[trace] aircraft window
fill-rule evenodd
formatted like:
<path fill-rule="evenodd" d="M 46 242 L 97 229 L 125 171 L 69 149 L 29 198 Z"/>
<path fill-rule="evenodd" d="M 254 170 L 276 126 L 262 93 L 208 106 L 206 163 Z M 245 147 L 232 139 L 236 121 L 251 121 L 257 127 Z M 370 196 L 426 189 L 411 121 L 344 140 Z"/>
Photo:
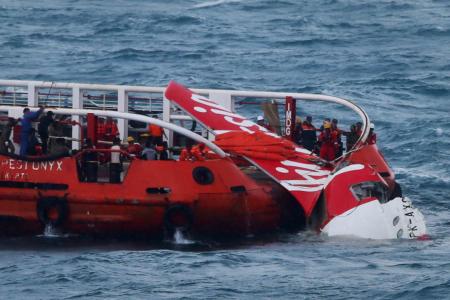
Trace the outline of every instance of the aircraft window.
<path fill-rule="evenodd" d="M 378 199 L 380 203 L 386 203 L 388 200 L 388 190 L 386 186 L 382 183 L 380 182 L 372 182 L 366 181 L 368 182 L 363 182 L 358 184 L 352 185 L 351 190 L 354 196 L 360 201 L 367 198 L 371 198 L 373 197 Z"/>

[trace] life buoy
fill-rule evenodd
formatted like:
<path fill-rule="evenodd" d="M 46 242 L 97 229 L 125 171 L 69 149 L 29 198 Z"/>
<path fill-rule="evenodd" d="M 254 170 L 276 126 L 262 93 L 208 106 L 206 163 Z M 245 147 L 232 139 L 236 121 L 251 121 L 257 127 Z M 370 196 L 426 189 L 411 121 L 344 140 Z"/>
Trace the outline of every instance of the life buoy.
<path fill-rule="evenodd" d="M 38 200 L 37 205 L 37 212 L 38 220 L 44 225 L 50 225 L 56 227 L 60 226 L 66 221 L 68 214 L 68 206 L 66 198 L 52 197 L 46 197 Z"/>
<path fill-rule="evenodd" d="M 180 204 L 176 204 L 171 206 L 166 209 L 164 216 L 164 223 L 165 227 L 168 231 L 172 232 L 176 230 L 187 231 L 191 228 L 193 224 L 193 219 L 194 221 L 192 210 L 188 206 Z"/>
<path fill-rule="evenodd" d="M 214 176 L 212 172 L 208 168 L 201 166 L 199 167 L 194 168 L 192 174 L 194 179 L 198 184 L 205 185 L 212 184 L 214 181 Z"/>

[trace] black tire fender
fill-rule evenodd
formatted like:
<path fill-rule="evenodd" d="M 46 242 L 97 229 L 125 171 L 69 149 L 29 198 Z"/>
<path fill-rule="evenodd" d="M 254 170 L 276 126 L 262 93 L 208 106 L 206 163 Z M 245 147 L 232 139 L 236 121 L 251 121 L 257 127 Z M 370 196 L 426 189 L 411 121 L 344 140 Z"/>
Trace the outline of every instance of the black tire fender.
<path fill-rule="evenodd" d="M 37 205 L 37 216 L 39 221 L 44 225 L 50 225 L 54 227 L 58 227 L 64 224 L 67 219 L 69 211 L 68 207 L 67 198 L 51 197 L 43 197 L 38 200 Z M 51 219 L 49 214 L 52 209 L 55 209 L 57 213 L 57 219 Z"/>
<path fill-rule="evenodd" d="M 167 230 L 171 232 L 175 231 L 177 229 L 183 231 L 187 231 L 192 227 L 194 219 L 193 213 L 191 209 L 187 206 L 182 204 L 176 204 L 168 207 L 164 214 L 164 225 Z M 182 224 L 175 224 L 175 218 L 183 220 Z"/>

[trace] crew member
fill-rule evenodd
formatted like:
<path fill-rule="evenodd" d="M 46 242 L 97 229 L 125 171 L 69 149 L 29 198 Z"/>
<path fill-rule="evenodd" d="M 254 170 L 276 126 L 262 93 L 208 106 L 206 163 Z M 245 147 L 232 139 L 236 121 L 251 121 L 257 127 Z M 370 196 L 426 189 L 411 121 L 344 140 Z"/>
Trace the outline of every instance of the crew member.
<path fill-rule="evenodd" d="M 112 147 L 110 149 L 112 150 L 111 154 L 110 171 L 110 183 L 120 183 L 121 181 L 121 173 L 122 169 L 120 147 L 120 139 L 118 138 L 114 138 Z"/>
<path fill-rule="evenodd" d="M 359 138 L 362 134 L 362 127 L 363 123 L 361 122 L 357 122 L 356 125 L 356 131 Z"/>
<path fill-rule="evenodd" d="M 257 123 L 258 125 L 263 127 L 272 132 L 274 132 L 274 129 L 269 125 L 271 124 L 266 123 L 263 116 L 259 115 L 261 116 L 257 116 Z"/>
<path fill-rule="evenodd" d="M 192 150 L 192 154 L 193 154 L 195 159 L 201 161 L 206 159 L 207 153 L 207 149 L 204 143 L 199 143 L 199 144 L 193 147 Z"/>
<path fill-rule="evenodd" d="M 41 152 L 40 144 L 36 136 L 36 131 L 34 128 L 30 128 L 29 133 L 27 149 L 27 155 L 31 155 L 33 156 L 41 154 L 42 150 Z"/>
<path fill-rule="evenodd" d="M 346 137 L 346 151 L 350 151 L 353 147 L 357 141 L 359 137 L 358 135 L 357 128 L 356 124 L 352 124 L 349 132 L 343 132 L 343 133 Z"/>
<path fill-rule="evenodd" d="M 331 123 L 332 129 L 335 133 L 337 142 L 338 144 L 338 148 L 336 152 L 336 157 L 338 157 L 342 156 L 343 152 L 343 147 L 342 138 L 342 132 L 338 127 L 338 120 L 336 119 L 332 119 Z"/>
<path fill-rule="evenodd" d="M 10 117 L 7 123 L 4 127 L 1 133 L 0 138 L 0 152 L 2 153 L 6 153 L 13 154 L 15 153 L 15 149 L 14 144 L 10 139 L 11 133 L 14 127 L 18 122 L 19 121 L 15 119 Z"/>
<path fill-rule="evenodd" d="M 143 149 L 141 157 L 145 160 L 156 160 L 156 152 L 152 143 L 150 139 L 148 140 L 147 140 L 145 144 L 145 148 Z"/>
<path fill-rule="evenodd" d="M 149 135 L 153 141 L 153 143 L 157 145 L 162 143 L 163 141 L 163 135 L 165 136 L 164 130 L 161 127 L 154 124 L 149 124 L 148 129 Z M 158 119 L 158 116 L 156 115 L 151 116 L 156 119 Z"/>
<path fill-rule="evenodd" d="M 54 114 L 52 111 L 48 111 L 45 116 L 42 116 L 39 121 L 38 127 L 38 131 L 42 144 L 42 150 L 43 154 L 47 154 L 48 152 L 49 127 L 50 125 L 55 122 L 54 118 Z"/>
<path fill-rule="evenodd" d="M 370 129 L 369 134 L 367 140 L 367 142 L 369 145 L 374 144 L 376 143 L 377 137 L 375 131 L 374 133 L 374 129 L 375 127 L 373 123 L 370 123 Z"/>
<path fill-rule="evenodd" d="M 168 146 L 166 141 L 163 141 L 159 146 L 158 144 L 156 148 L 158 159 L 161 160 L 167 160 L 169 159 L 169 155 L 167 150 Z"/>
<path fill-rule="evenodd" d="M 29 141 L 30 133 L 32 126 L 32 122 L 36 120 L 44 110 L 44 106 L 40 106 L 38 111 L 32 112 L 31 112 L 29 108 L 25 108 L 23 111 L 23 116 L 21 120 L 21 125 L 22 125 L 20 137 L 20 154 L 21 156 L 25 156 L 27 154 Z"/>
<path fill-rule="evenodd" d="M 302 135 L 303 131 L 302 126 L 302 119 L 298 116 L 296 116 L 295 120 L 295 124 L 294 128 L 293 137 L 294 142 L 301 146 L 302 143 Z"/>
<path fill-rule="evenodd" d="M 130 155 L 131 156 L 136 157 L 140 157 L 143 149 L 141 145 L 139 143 L 135 143 L 134 137 L 130 136 L 127 138 L 128 145 L 127 147 L 127 151 Z"/>
<path fill-rule="evenodd" d="M 179 159 L 179 161 L 191 161 L 195 160 L 195 156 L 192 150 L 192 145 L 191 143 L 187 143 L 185 147 L 181 152 Z"/>
<path fill-rule="evenodd" d="M 98 155 L 95 147 L 92 142 L 91 138 L 86 138 L 82 150 L 83 151 L 81 161 L 82 176 L 82 180 L 86 180 L 88 182 L 96 182 L 98 175 Z"/>
<path fill-rule="evenodd" d="M 104 128 L 105 132 L 104 137 L 106 141 L 114 141 L 114 139 L 118 137 L 119 133 L 119 131 L 116 123 L 111 117 L 107 117 L 106 120 Z M 120 144 L 120 139 L 119 142 Z"/>
<path fill-rule="evenodd" d="M 323 159 L 330 161 L 334 160 L 336 156 L 336 151 L 338 147 L 336 136 L 336 132 L 331 129 L 331 122 L 327 122 L 323 124 L 323 130 L 319 136 L 319 141 L 321 142 L 320 153 L 320 157 Z"/>
<path fill-rule="evenodd" d="M 312 118 L 311 116 L 307 116 L 305 121 L 303 122 L 302 127 L 302 136 L 301 138 L 303 147 L 308 150 L 313 151 L 317 141 L 316 127 L 312 124 Z"/>

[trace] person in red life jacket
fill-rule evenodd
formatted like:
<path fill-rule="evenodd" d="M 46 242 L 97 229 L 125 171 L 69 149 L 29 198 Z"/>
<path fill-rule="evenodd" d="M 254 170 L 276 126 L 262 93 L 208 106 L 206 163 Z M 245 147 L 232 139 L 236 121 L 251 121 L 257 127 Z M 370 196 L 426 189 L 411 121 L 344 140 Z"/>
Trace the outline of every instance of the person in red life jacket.
<path fill-rule="evenodd" d="M 313 151 L 317 142 L 317 138 L 316 129 L 314 125 L 312 123 L 312 116 L 307 116 L 305 121 L 302 124 L 302 136 L 301 138 L 303 147 L 309 151 Z"/>
<path fill-rule="evenodd" d="M 204 151 L 198 148 L 198 146 L 197 146 L 193 148 L 191 143 L 187 143 L 185 148 L 182 151 L 179 158 L 180 161 L 197 161 L 195 160 L 201 161 L 205 160 L 205 159 L 200 151 Z M 203 143 L 203 149 L 205 148 Z"/>
<path fill-rule="evenodd" d="M 128 145 L 126 150 L 129 154 L 130 156 L 135 157 L 140 157 L 143 149 L 141 145 L 139 143 L 135 143 L 134 137 L 130 136 L 127 139 Z"/>
<path fill-rule="evenodd" d="M 376 141 L 377 137 L 375 132 L 374 131 L 375 126 L 374 125 L 373 123 L 370 123 L 370 129 L 369 134 L 367 139 L 367 143 L 370 145 L 372 144 L 376 144 Z"/>
<path fill-rule="evenodd" d="M 149 124 L 148 129 L 149 136 L 150 136 L 153 142 L 153 143 L 157 145 L 162 143 L 163 141 L 163 136 L 165 136 L 164 130 L 161 127 L 154 124 Z M 158 116 L 156 115 L 151 116 L 156 119 L 158 119 Z"/>
<path fill-rule="evenodd" d="M 192 152 L 192 145 L 189 143 L 187 143 L 185 147 L 181 152 L 179 157 L 179 161 L 191 161 L 195 159 L 195 157 L 193 153 Z"/>
<path fill-rule="evenodd" d="M 330 161 L 334 160 L 336 156 L 336 152 L 338 144 L 337 143 L 336 132 L 332 130 L 331 125 L 332 124 L 328 122 L 323 124 L 323 130 L 319 136 L 319 141 L 321 142 L 320 153 L 320 157 L 323 159 Z"/>
<path fill-rule="evenodd" d="M 257 123 L 258 125 L 263 127 L 272 132 L 275 132 L 273 128 L 267 123 L 265 121 L 263 116 L 258 116 L 257 119 Z"/>
<path fill-rule="evenodd" d="M 331 123 L 332 129 L 332 131 L 336 132 L 336 137 L 338 145 L 338 148 L 336 153 L 336 157 L 338 157 L 342 156 L 343 152 L 342 133 L 342 132 L 338 127 L 338 120 L 336 119 L 332 119 Z"/>

